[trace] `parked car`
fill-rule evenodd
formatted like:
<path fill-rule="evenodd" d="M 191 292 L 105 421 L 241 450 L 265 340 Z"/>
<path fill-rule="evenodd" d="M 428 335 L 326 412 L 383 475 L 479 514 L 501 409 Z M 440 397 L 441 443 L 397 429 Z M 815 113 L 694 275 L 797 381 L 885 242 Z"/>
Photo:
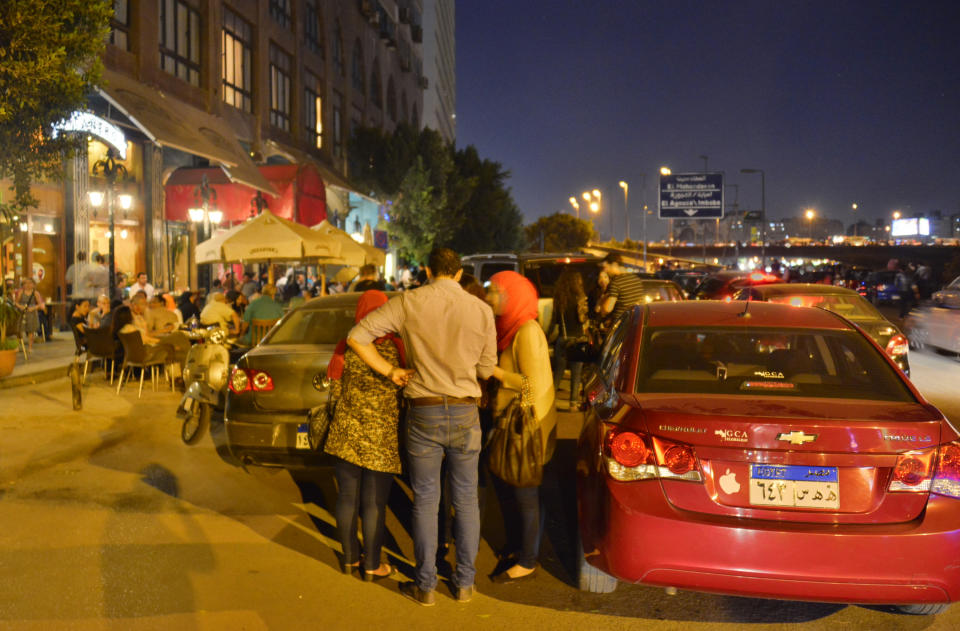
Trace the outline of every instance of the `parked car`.
<path fill-rule="evenodd" d="M 863 332 L 847 320 L 827 310 L 776 304 L 711 302 L 654 303 L 637 307 L 618 322 L 603 346 L 597 375 L 586 386 L 589 407 L 578 443 L 576 471 L 581 559 L 580 588 L 598 592 L 612 591 L 618 581 L 762 598 L 893 605 L 908 613 L 937 614 L 960 597 L 960 567 L 944 560 L 960 557 L 960 435 Z"/>
<path fill-rule="evenodd" d="M 731 300 L 734 293 L 741 288 L 749 286 L 782 282 L 779 276 L 758 271 L 725 270 L 706 275 L 694 289 L 689 298 L 693 300 Z"/>
<path fill-rule="evenodd" d="M 734 296 L 734 300 L 757 300 L 790 305 L 798 307 L 818 307 L 838 314 L 853 322 L 862 329 L 887 353 L 906 375 L 910 375 L 909 358 L 909 343 L 907 338 L 897 326 L 886 318 L 870 303 L 855 291 L 835 286 L 819 284 L 794 284 L 780 283 L 776 284 L 749 287 L 739 290 Z"/>
<path fill-rule="evenodd" d="M 690 296 L 696 287 L 707 274 L 705 271 L 686 271 L 675 274 L 672 278 L 672 280 L 679 285 L 684 292 L 684 296 Z"/>
<path fill-rule="evenodd" d="M 890 304 L 899 304 L 902 298 L 900 290 L 896 287 L 896 280 L 897 272 L 894 270 L 882 270 L 869 273 L 858 291 L 864 297 L 875 305 Z"/>
<path fill-rule="evenodd" d="M 244 464 L 298 468 L 329 464 L 329 459 L 320 451 L 313 451 L 310 446 L 307 418 L 310 409 L 327 402 L 329 395 L 326 367 L 338 342 L 345 337 L 354 324 L 357 303 L 362 293 L 352 292 L 314 299 L 287 313 L 254 348 L 249 351 L 238 361 L 229 378 L 224 420 L 227 447 L 232 455 Z"/>

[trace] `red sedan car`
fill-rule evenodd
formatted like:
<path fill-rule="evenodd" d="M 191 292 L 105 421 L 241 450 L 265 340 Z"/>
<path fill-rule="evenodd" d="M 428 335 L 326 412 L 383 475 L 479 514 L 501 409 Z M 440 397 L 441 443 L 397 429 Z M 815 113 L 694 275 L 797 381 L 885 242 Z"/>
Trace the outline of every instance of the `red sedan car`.
<path fill-rule="evenodd" d="M 875 342 L 844 319 L 820 309 L 755 302 L 710 302 L 658 302 L 637 307 L 618 322 L 605 341 L 597 375 L 586 389 L 590 408 L 578 443 L 577 470 L 581 545 L 580 586 L 591 591 L 611 591 L 618 581 L 755 597 L 850 603 L 894 604 L 909 613 L 938 614 L 960 595 L 960 435 L 937 409 L 926 401 Z"/>

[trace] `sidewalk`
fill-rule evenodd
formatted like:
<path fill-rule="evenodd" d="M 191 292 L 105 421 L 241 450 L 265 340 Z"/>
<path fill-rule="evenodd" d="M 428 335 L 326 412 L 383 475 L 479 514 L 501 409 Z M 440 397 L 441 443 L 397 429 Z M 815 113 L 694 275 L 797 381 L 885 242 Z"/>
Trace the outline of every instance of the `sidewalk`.
<path fill-rule="evenodd" d="M 69 331 L 60 331 L 55 333 L 49 342 L 41 342 L 35 341 L 33 350 L 28 359 L 24 359 L 23 353 L 18 350 L 16 364 L 11 375 L 0 380 L 0 389 L 8 388 L 47 381 L 66 376 L 66 369 L 74 359 L 75 345 L 74 340 Z"/>

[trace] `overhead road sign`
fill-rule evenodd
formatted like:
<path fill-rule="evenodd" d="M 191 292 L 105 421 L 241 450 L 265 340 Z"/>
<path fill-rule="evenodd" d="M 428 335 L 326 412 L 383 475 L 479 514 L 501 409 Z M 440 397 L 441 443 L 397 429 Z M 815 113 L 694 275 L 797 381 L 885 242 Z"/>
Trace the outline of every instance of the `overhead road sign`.
<path fill-rule="evenodd" d="M 659 203 L 659 218 L 664 219 L 717 219 L 723 217 L 724 201 L 723 173 L 719 172 L 709 173 L 676 173 L 660 176 Z"/>

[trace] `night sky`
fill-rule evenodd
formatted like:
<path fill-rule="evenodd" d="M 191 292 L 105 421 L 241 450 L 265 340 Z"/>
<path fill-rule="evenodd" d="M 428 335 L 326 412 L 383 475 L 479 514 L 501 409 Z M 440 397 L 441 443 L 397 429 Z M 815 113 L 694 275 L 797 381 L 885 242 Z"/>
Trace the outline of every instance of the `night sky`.
<path fill-rule="evenodd" d="M 613 202 L 616 237 L 623 238 L 623 197 L 618 180 L 630 184 L 631 236 L 638 239 L 642 173 L 646 173 L 646 202 L 654 209 L 659 166 L 668 165 L 676 172 L 703 170 L 705 154 L 711 171 L 725 171 L 725 184 L 738 184 L 740 208 L 760 208 L 760 175 L 740 174 L 741 167 L 765 170 L 767 214 L 770 220 L 799 215 L 807 208 L 851 224 L 851 203 L 858 203 L 857 216 L 873 221 L 898 209 L 909 215 L 938 209 L 949 215 L 960 211 L 960 2 L 727 2 L 624 2 L 609 0 L 461 0 L 457 2 L 457 146 L 476 145 L 482 156 L 500 162 L 513 174 L 508 184 L 527 222 L 558 211 L 574 212 L 567 199 L 587 189 L 601 188 L 607 212 Z M 666 221 L 647 220 L 652 237 L 664 234 Z M 609 217 L 598 222 L 605 238 L 609 232 Z"/>

